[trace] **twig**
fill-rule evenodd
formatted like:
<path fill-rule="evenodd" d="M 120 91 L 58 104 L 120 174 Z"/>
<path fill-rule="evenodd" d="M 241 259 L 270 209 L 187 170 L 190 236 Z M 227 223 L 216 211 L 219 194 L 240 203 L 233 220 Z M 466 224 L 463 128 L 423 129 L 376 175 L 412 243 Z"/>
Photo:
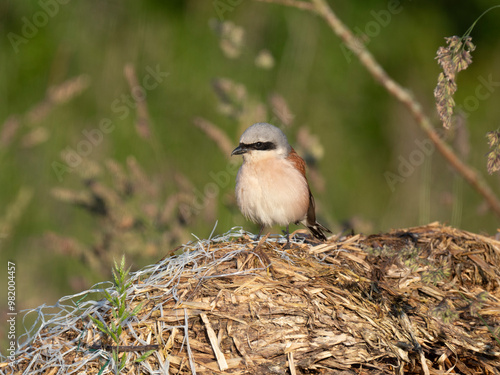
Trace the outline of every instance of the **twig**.
<path fill-rule="evenodd" d="M 497 197 L 480 174 L 459 159 L 450 146 L 443 141 L 436 132 L 429 119 L 423 111 L 421 106 L 409 92 L 391 78 L 389 76 L 366 48 L 341 21 L 332 10 L 325 0 L 311 0 L 310 6 L 305 6 L 301 2 L 290 0 L 254 0 L 259 1 L 281 4 L 302 9 L 313 11 L 326 20 L 332 30 L 358 58 L 372 76 L 378 82 L 393 96 L 407 107 L 421 128 L 427 135 L 442 155 L 455 170 L 486 200 L 493 211 L 500 217 L 500 202 Z"/>
<path fill-rule="evenodd" d="M 308 2 L 301 1 L 295 0 L 255 0 L 257 1 L 270 3 L 274 3 L 292 7 L 305 10 L 313 11 L 315 10 L 314 5 Z"/>
<path fill-rule="evenodd" d="M 89 347 L 89 350 L 100 350 L 100 349 L 108 351 L 112 351 L 116 350 L 119 352 L 133 352 L 144 351 L 157 350 L 159 347 L 159 345 L 137 345 L 125 346 L 119 345 L 121 346 L 111 345 L 100 345 L 96 344 Z"/>

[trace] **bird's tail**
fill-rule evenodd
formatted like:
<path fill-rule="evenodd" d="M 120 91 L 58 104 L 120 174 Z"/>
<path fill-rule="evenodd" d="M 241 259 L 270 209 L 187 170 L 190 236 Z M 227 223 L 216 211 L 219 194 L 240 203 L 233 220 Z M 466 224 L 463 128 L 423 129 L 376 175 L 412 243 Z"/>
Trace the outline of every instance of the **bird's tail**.
<path fill-rule="evenodd" d="M 321 224 L 317 222 L 316 222 L 312 225 L 311 226 L 308 222 L 306 225 L 314 237 L 322 241 L 326 241 L 327 239 L 325 233 L 325 232 L 332 233 L 330 230 Z"/>
<path fill-rule="evenodd" d="M 322 241 L 326 241 L 327 240 L 326 236 L 324 232 L 333 233 L 329 229 L 317 222 L 316 218 L 314 198 L 309 190 L 309 205 L 306 217 L 302 222 L 310 231 L 314 237 Z"/>

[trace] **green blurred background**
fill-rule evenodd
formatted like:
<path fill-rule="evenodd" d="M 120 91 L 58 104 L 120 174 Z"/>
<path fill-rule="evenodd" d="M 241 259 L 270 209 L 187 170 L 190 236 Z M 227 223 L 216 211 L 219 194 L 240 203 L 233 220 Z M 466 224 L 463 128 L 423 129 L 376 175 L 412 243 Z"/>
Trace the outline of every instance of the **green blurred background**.
<path fill-rule="evenodd" d="M 183 242 L 224 233 L 236 225 L 255 232 L 257 227 L 244 219 L 234 205 L 234 167 L 217 143 L 193 123 L 195 118 L 203 118 L 224 132 L 234 147 L 244 127 L 266 120 L 284 128 L 292 144 L 310 161 L 314 192 L 321 221 L 337 233 L 348 228 L 367 233 L 425 224 L 436 220 L 474 232 L 495 234 L 499 222 L 478 194 L 456 175 L 436 151 L 418 160 L 418 143 L 426 139 L 407 110 L 378 85 L 354 57 L 345 54 L 345 48 L 321 18 L 304 11 L 249 0 L 133 1 L 9 1 L 0 3 L 1 52 L 0 77 L 0 226 L 0 286 L 7 282 L 7 261 L 16 262 L 17 310 L 55 303 L 61 296 L 83 290 L 96 282 L 109 279 L 110 255 L 98 271 L 95 261 L 111 247 L 115 258 L 122 248 L 134 270 L 155 261 Z M 392 77 L 411 90 L 439 129 L 433 95 L 439 69 L 434 55 L 446 36 L 462 35 L 479 15 L 494 3 L 487 1 L 396 1 L 329 2 L 340 18 L 363 39 L 368 48 Z M 457 104 L 466 108 L 466 119 L 449 132 L 439 130 L 463 159 L 486 176 L 486 131 L 498 129 L 500 91 L 493 84 L 487 98 L 477 99 L 476 89 L 484 79 L 500 82 L 500 9 L 485 15 L 473 31 L 473 64 L 458 76 Z M 134 103 L 124 101 L 131 89 L 124 74 L 124 66 L 130 63 L 140 84 L 151 71 L 162 72 L 157 87 L 145 91 L 150 137 L 141 136 L 136 127 L 137 113 Z M 81 131 L 98 129 L 103 119 L 111 120 L 112 130 L 93 146 L 78 166 L 58 178 L 53 162 L 64 164 L 62 153 L 69 148 L 76 150 L 85 137 Z M 142 183 L 137 175 L 127 183 L 109 171 L 109 163 L 123 167 L 126 175 L 132 172 L 125 166 L 132 156 L 149 180 Z M 96 194 L 95 181 L 118 193 L 119 198 L 102 213 L 102 197 Z M 397 175 L 402 160 L 409 161 L 413 151 L 413 171 L 391 186 L 386 182 L 387 172 Z M 485 177 L 495 191 L 500 192 L 498 175 Z M 0 288 L 0 311 L 6 312 L 6 288 Z M 170 213 L 158 221 L 158 207 Z M 283 117 L 287 106 L 275 104 L 285 100 L 291 114 Z M 79 76 L 72 86 L 60 86 Z M 50 94 L 56 86 L 61 98 Z"/>

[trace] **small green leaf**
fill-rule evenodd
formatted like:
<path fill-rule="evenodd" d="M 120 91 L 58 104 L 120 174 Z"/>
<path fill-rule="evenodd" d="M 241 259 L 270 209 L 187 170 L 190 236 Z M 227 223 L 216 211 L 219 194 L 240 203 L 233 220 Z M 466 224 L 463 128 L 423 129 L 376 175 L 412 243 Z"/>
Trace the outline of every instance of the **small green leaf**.
<path fill-rule="evenodd" d="M 111 360 L 109 357 L 108 359 L 104 365 L 102 366 L 97 375 L 102 375 L 104 371 L 110 362 Z"/>
<path fill-rule="evenodd" d="M 111 304 L 113 300 L 113 298 L 107 290 L 104 290 L 104 294 L 107 301 L 108 300 Z"/>
<path fill-rule="evenodd" d="M 119 338 L 116 334 L 115 331 L 109 331 L 109 335 L 110 335 L 114 342 L 118 344 L 119 342 Z"/>
<path fill-rule="evenodd" d="M 121 358 L 121 360 L 119 366 L 119 370 L 122 371 L 126 364 L 126 360 L 127 358 L 126 353 L 124 353 Z"/>
<path fill-rule="evenodd" d="M 143 308 L 144 302 L 144 301 L 140 303 L 133 309 L 132 313 L 131 311 L 131 316 L 136 316 L 139 311 Z"/>
<path fill-rule="evenodd" d="M 108 334 L 109 334 L 110 330 L 103 322 L 91 316 L 89 316 L 92 321 L 96 324 L 97 328 L 103 332 L 103 333 Z"/>
<path fill-rule="evenodd" d="M 143 361 L 153 353 L 157 350 L 151 350 L 149 351 L 148 351 L 141 356 L 134 360 L 136 361 L 133 361 L 139 363 Z"/>

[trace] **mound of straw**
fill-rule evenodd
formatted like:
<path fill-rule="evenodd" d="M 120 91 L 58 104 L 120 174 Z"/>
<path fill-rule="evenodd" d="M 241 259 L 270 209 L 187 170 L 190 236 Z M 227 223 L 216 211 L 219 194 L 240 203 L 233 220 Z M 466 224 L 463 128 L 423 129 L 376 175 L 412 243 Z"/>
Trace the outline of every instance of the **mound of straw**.
<path fill-rule="evenodd" d="M 120 348 L 128 352 L 123 374 L 370 374 L 390 373 L 409 374 L 500 374 L 500 241 L 434 223 L 427 226 L 399 230 L 386 234 L 333 237 L 325 244 L 315 246 L 296 240 L 291 249 L 283 249 L 283 238 L 264 238 L 258 243 L 241 230 L 235 229 L 223 236 L 185 245 L 181 256 L 168 257 L 134 274 L 126 297 L 131 310 L 144 300 L 142 311 L 125 322 Z M 113 373 L 116 366 L 111 355 L 113 348 L 108 337 L 103 336 L 88 316 L 93 316 L 106 322 L 110 320 L 110 306 L 107 300 L 90 300 L 106 285 L 99 285 L 92 290 L 62 299 L 52 308 L 41 307 L 31 312 L 38 314 L 39 324 L 20 340 L 20 347 L 15 361 L 0 363 L 2 374 L 83 374 Z M 133 361 L 152 348 L 154 352 L 141 362 Z"/>

